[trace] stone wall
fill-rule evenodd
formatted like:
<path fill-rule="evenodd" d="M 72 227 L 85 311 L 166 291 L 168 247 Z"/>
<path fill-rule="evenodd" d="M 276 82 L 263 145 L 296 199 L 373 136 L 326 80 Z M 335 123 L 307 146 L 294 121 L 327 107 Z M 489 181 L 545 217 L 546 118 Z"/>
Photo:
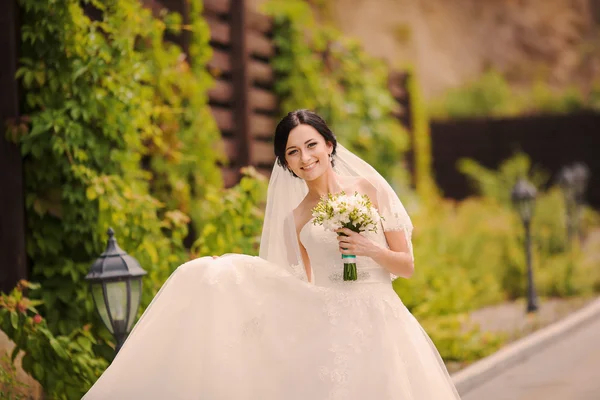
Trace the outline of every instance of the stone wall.
<path fill-rule="evenodd" d="M 21 359 L 23 354 L 22 352 L 17 358 L 15 363 L 17 367 L 17 379 L 28 386 L 27 388 L 19 391 L 18 394 L 22 395 L 24 400 L 43 400 L 44 398 L 43 392 L 39 383 L 21 369 Z M 6 354 L 10 355 L 14 348 L 14 343 L 7 337 L 5 333 L 0 330 L 0 367 L 5 369 L 7 367 L 3 361 L 4 355 Z M 2 384 L 0 382 L 0 389 L 7 390 L 7 388 L 2 388 Z M 16 395 L 17 393 L 13 393 L 11 394 Z"/>

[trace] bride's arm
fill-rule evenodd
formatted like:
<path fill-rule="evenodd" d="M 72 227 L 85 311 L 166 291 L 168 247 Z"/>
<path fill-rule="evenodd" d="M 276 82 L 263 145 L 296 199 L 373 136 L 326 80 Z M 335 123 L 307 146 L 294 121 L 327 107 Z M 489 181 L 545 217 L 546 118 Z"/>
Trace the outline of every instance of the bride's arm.
<path fill-rule="evenodd" d="M 389 249 L 372 242 L 375 248 L 370 256 L 374 261 L 388 270 L 391 274 L 406 278 L 410 278 L 414 271 L 414 263 L 403 231 L 389 231 L 384 232 L 389 248 Z"/>
<path fill-rule="evenodd" d="M 389 248 L 389 249 L 347 228 L 343 228 L 335 232 L 344 232 L 347 236 L 338 236 L 339 247 L 342 254 L 351 254 L 359 256 L 366 256 L 371 258 L 393 275 L 406 278 L 410 278 L 414 271 L 414 266 L 413 261 L 404 232 L 400 231 L 390 231 L 384 232 Z"/>

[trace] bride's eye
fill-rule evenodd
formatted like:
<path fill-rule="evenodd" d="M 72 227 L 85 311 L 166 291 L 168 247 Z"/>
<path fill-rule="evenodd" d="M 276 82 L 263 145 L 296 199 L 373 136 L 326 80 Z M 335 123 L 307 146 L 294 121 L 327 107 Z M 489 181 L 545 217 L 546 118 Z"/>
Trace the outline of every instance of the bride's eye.
<path fill-rule="evenodd" d="M 287 153 L 289 154 L 286 155 L 290 156 L 296 153 L 297 151 L 298 150 L 293 150 Z"/>
<path fill-rule="evenodd" d="M 312 148 L 316 146 L 318 144 L 315 142 L 310 143 L 308 144 L 308 148 Z"/>

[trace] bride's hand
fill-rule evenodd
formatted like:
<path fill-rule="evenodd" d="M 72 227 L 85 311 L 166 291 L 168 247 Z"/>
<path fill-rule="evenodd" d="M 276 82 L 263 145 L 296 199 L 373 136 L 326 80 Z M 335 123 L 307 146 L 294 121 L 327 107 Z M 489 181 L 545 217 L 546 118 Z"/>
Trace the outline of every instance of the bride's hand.
<path fill-rule="evenodd" d="M 334 232 L 347 234 L 347 236 L 338 235 L 337 239 L 339 244 L 339 251 L 343 254 L 371 257 L 374 252 L 377 248 L 376 244 L 366 237 L 347 228 L 340 228 Z"/>

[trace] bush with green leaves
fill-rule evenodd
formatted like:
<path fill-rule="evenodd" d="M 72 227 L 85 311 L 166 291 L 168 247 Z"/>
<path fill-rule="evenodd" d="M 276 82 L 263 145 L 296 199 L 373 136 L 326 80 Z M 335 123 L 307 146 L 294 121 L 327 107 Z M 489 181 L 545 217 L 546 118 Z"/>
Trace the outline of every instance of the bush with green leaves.
<path fill-rule="evenodd" d="M 585 98 L 581 90 L 571 87 L 562 90 L 552 89 L 548 83 L 539 79 L 535 81 L 528 87 L 517 89 L 512 86 L 500 72 L 491 70 L 484 73 L 476 79 L 468 82 L 461 86 L 447 90 L 445 93 L 429 101 L 428 106 L 430 115 L 436 119 L 452 119 L 486 117 L 508 117 L 525 114 L 546 113 L 557 114 L 568 113 L 590 109 L 598 109 L 594 90 Z"/>
<path fill-rule="evenodd" d="M 243 175 L 239 184 L 231 188 L 226 189 L 213 187 L 207 193 L 201 207 L 203 211 L 202 220 L 202 229 L 197 240 L 192 247 L 192 252 L 199 255 L 220 255 L 226 253 L 236 253 L 252 255 L 257 255 L 260 243 L 260 238 L 264 216 L 264 204 L 266 200 L 267 188 L 267 179 L 252 167 L 242 168 Z"/>
<path fill-rule="evenodd" d="M 502 302 L 507 298 L 500 275 L 505 267 L 503 257 L 504 245 L 514 246 L 518 238 L 511 236 L 511 215 L 492 199 L 471 199 L 458 203 L 438 198 L 430 201 L 411 215 L 414 226 L 413 242 L 415 257 L 415 272 L 409 280 L 398 279 L 393 282 L 394 288 L 405 305 L 421 323 L 435 344 L 443 359 L 447 361 L 473 361 L 496 350 L 503 342 L 501 337 L 480 331 L 477 327 L 466 329 L 469 312 L 485 306 Z"/>
<path fill-rule="evenodd" d="M 16 345 L 11 355 L 11 362 L 13 362 L 21 350 L 25 351 L 22 361 L 22 368 L 44 387 L 46 395 L 53 399 L 80 399 L 87 389 L 89 389 L 108 364 L 105 359 L 96 355 L 93 348 L 99 343 L 91 332 L 89 324 L 66 335 L 55 335 L 37 310 L 36 306 L 41 305 L 40 301 L 31 300 L 24 295 L 23 290 L 36 291 L 40 286 L 21 281 L 13 291 L 9 294 L 0 293 L 0 329 L 6 333 Z"/>
<path fill-rule="evenodd" d="M 532 221 L 532 228 L 537 245 L 543 248 L 543 253 L 553 254 L 562 253 L 567 249 L 566 206 L 564 195 L 559 186 L 549 181 L 550 174 L 532 163 L 529 157 L 523 153 L 518 153 L 501 163 L 496 170 L 489 169 L 470 159 L 460 159 L 457 166 L 460 172 L 466 175 L 476 192 L 481 196 L 492 198 L 507 208 L 511 208 L 511 192 L 518 179 L 525 177 L 538 189 L 538 195 L 535 202 L 536 206 L 535 216 Z M 581 222 L 581 230 L 584 235 L 598 225 L 600 215 L 589 207 L 583 206 Z"/>
<path fill-rule="evenodd" d="M 510 191 L 517 179 L 530 173 L 530 180 L 541 186 L 547 181 L 547 174 L 534 168 L 526 155 L 518 154 L 500 165 L 497 171 L 488 169 L 471 160 L 460 161 L 460 169 L 468 175 L 478 189 L 480 197 L 472 197 L 459 202 L 435 198 L 423 204 L 411 214 L 415 228 L 413 239 L 416 264 L 414 274 L 410 280 L 394 280 L 394 288 L 412 313 L 423 323 L 445 360 L 473 360 L 496 349 L 502 342 L 502 338 L 480 332 L 476 329 L 465 331 L 459 328 L 469 312 L 485 306 L 526 296 L 526 263 L 524 245 L 524 229 L 520 218 L 510 203 Z M 551 297 L 586 296 L 600 289 L 600 271 L 597 267 L 598 249 L 591 244 L 567 246 L 563 194 L 555 187 L 547 191 L 539 190 L 532 225 L 532 257 L 536 287 L 539 295 Z M 600 216 L 590 208 L 585 210 L 586 232 L 600 227 Z"/>
<path fill-rule="evenodd" d="M 466 313 L 460 314 L 445 315 L 419 318 L 419 322 L 435 344 L 436 348 L 447 365 L 454 361 L 464 365 L 485 357 L 495 352 L 505 343 L 506 339 L 505 335 L 489 332 L 482 331 L 478 326 L 473 326 Z"/>
<path fill-rule="evenodd" d="M 471 198 L 460 202 L 439 199 L 413 212 L 411 216 L 415 227 L 413 238 L 415 257 L 415 272 L 410 280 L 398 279 L 392 284 L 403 302 L 423 325 L 446 361 L 473 361 L 496 350 L 503 343 L 503 338 L 480 331 L 476 328 L 464 330 L 467 313 L 477 309 L 526 295 L 526 270 L 523 227 L 517 213 L 491 198 Z M 592 255 L 598 249 L 576 248 L 567 253 L 563 242 L 556 242 L 556 238 L 564 236 L 556 204 L 561 198 L 552 193 L 540 198 L 536 213 L 539 222 L 534 224 L 533 265 L 538 295 L 550 297 L 586 296 L 600 289 L 600 272 L 597 268 L 597 258 Z"/>
<path fill-rule="evenodd" d="M 134 255 L 149 272 L 143 300 L 145 305 L 175 266 L 188 258 L 181 242 L 186 235 L 189 217 L 197 208 L 193 203 L 202 198 L 206 186 L 222 184 L 217 166 L 219 135 L 207 105 L 207 92 L 212 80 L 202 69 L 210 56 L 206 21 L 193 20 L 193 27 L 199 31 L 194 40 L 195 65 L 191 69 L 180 48 L 162 40 L 166 28 L 177 29 L 177 17 L 155 18 L 136 0 L 87 1 L 83 3 L 101 10 L 102 18 L 94 22 L 85 14 L 82 2 L 71 0 L 49 1 L 19 0 L 23 10 L 21 65 L 17 73 L 25 90 L 25 108 L 29 129 L 18 137 L 24 163 L 28 231 L 27 252 L 33 267 L 32 279 L 44 284 L 42 311 L 54 331 L 65 334 L 94 319 L 92 302 L 83 279 L 91 263 L 103 250 L 107 227 L 112 226 L 122 247 Z"/>
<path fill-rule="evenodd" d="M 208 92 L 213 80 L 204 68 L 211 56 L 208 25 L 201 15 L 202 1 L 191 1 L 192 19 L 186 28 L 194 31 L 190 52 L 193 64 L 178 46 L 164 40 L 165 32 L 182 30 L 180 16 L 163 12 L 156 18 L 138 0 L 18 0 L 21 11 L 21 58 L 17 76 L 24 90 L 23 116 L 7 131 L 7 137 L 19 145 L 23 157 L 27 227 L 26 250 L 32 269 L 32 280 L 42 284 L 43 290 L 32 291 L 44 323 L 23 330 L 24 315 L 12 313 L 6 333 L 28 354 L 41 354 L 34 364 L 26 355 L 25 366 L 50 394 L 65 391 L 67 397 L 73 398 L 95 379 L 113 356 L 111 336 L 98 318 L 84 277 L 93 261 L 105 249 L 107 227 L 113 227 L 120 245 L 139 261 L 148 272 L 144 282 L 141 312 L 175 267 L 188 259 L 189 255 L 183 244 L 191 218 L 196 225 L 201 219 L 200 203 L 209 189 L 223 186 L 217 163 L 222 157 L 220 136 L 208 105 Z M 81 337 L 97 343 L 82 350 L 73 348 Z M 85 12 L 94 7 L 101 19 L 92 20 Z M 56 385 L 72 385 L 70 390 Z M 26 331 L 32 340 L 22 338 Z"/>
<path fill-rule="evenodd" d="M 412 134 L 413 138 L 412 149 L 414 156 L 414 184 L 417 193 L 423 203 L 427 203 L 431 200 L 434 201 L 440 197 L 440 192 L 436 185 L 432 172 L 432 160 L 431 141 L 430 122 L 425 102 L 415 69 L 411 67 L 406 69 L 408 74 L 407 87 L 410 103 L 410 108 L 412 124 Z"/>
<path fill-rule="evenodd" d="M 533 165 L 529 157 L 525 153 L 519 152 L 510 158 L 504 161 L 499 165 L 497 170 L 490 169 L 483 166 L 474 160 L 466 158 L 458 160 L 457 169 L 467 177 L 474 191 L 482 196 L 492 198 L 496 200 L 507 207 L 511 205 L 511 192 L 514 186 L 520 178 L 527 177 L 535 187 L 543 187 L 548 181 L 549 175 L 544 171 L 538 167 Z"/>

